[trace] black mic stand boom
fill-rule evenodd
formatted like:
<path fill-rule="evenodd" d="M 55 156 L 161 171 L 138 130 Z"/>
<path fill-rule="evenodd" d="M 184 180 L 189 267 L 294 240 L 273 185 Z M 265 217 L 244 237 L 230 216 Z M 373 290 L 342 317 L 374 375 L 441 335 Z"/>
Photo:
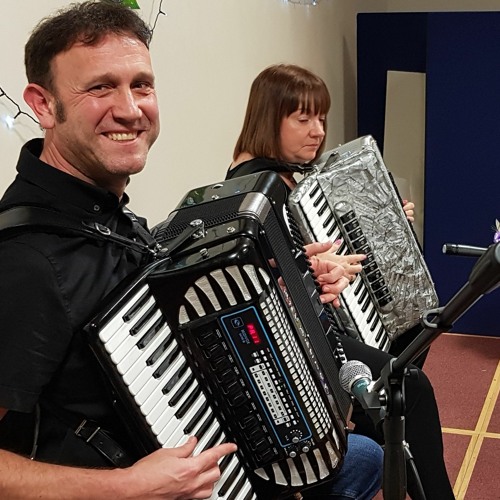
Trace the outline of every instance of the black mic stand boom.
<path fill-rule="evenodd" d="M 413 361 L 442 333 L 450 330 L 455 322 L 484 295 L 490 292 L 500 284 L 500 243 L 489 246 L 475 264 L 466 283 L 445 306 L 424 312 L 422 316 L 423 330 L 399 356 L 393 359 L 383 368 L 379 379 L 375 381 L 371 389 L 371 393 L 379 393 L 383 388 L 386 395 L 380 395 L 381 402 L 386 407 L 383 424 L 384 438 L 385 442 L 383 492 L 385 500 L 404 500 L 406 496 L 406 461 L 408 450 L 405 442 L 404 401 L 404 378 L 408 373 L 407 367 Z M 426 499 L 422 491 L 422 498 Z"/>

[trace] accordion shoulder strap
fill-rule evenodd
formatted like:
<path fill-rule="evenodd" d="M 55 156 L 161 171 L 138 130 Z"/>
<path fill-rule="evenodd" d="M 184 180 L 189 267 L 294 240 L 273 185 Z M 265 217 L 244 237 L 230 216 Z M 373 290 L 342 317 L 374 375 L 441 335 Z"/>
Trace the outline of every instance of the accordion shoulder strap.
<path fill-rule="evenodd" d="M 96 222 L 88 222 L 70 217 L 60 212 L 45 207 L 26 205 L 19 205 L 8 208 L 0 213 L 0 240 L 11 237 L 20 232 L 27 231 L 48 232 L 68 234 L 75 234 L 102 241 L 111 242 L 134 249 L 143 253 L 157 254 L 158 246 L 157 242 L 151 237 L 146 240 L 144 236 L 147 231 L 138 223 L 137 219 L 130 216 L 131 212 L 127 210 L 126 215 L 131 218 L 136 228 L 142 227 L 138 234 L 144 242 L 135 241 L 115 233 L 105 226 Z"/>

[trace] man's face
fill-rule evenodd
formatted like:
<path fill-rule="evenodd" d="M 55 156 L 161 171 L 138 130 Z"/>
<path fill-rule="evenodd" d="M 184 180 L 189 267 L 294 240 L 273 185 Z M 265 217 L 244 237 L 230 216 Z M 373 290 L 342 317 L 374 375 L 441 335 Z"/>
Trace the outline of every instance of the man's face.
<path fill-rule="evenodd" d="M 53 127 L 46 131 L 44 150 L 41 159 L 54 166 L 86 181 L 118 192 L 123 191 L 129 176 L 140 171 L 144 168 L 150 146 L 155 142 L 159 132 L 159 114 L 154 86 L 154 76 L 148 49 L 132 36 L 108 34 L 96 45 L 90 46 L 77 43 L 68 50 L 57 55 L 52 62 L 53 85 L 54 89 L 52 107 L 56 119 Z"/>
<path fill-rule="evenodd" d="M 290 115 L 282 119 L 280 131 L 280 138 L 281 154 L 283 159 L 288 162 L 302 164 L 312 161 L 315 157 L 323 141 L 325 135 L 324 128 L 325 116 L 319 114 L 307 113 L 299 109 L 294 112 Z"/>

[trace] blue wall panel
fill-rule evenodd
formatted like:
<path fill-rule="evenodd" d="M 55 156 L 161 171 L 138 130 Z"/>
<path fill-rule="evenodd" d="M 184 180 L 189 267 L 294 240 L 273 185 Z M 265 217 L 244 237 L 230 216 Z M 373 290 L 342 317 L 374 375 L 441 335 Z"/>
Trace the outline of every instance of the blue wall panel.
<path fill-rule="evenodd" d="M 406 70 L 395 66 L 393 61 L 401 59 L 401 52 L 406 51 L 406 67 L 411 68 L 423 67 L 426 74 L 426 89 L 425 242 L 424 252 L 442 304 L 446 303 L 466 281 L 475 262 L 475 258 L 444 256 L 441 252 L 442 243 L 449 242 L 486 246 L 492 243 L 494 221 L 500 217 L 497 193 L 500 188 L 500 32 L 500 13 L 460 13 L 396 14 L 363 14 L 358 17 L 358 93 L 360 97 L 358 119 L 359 135 L 375 131 L 383 134 L 383 112 L 385 108 L 385 84 L 377 90 L 378 96 L 368 89 L 370 77 L 366 69 L 376 59 L 379 63 L 378 73 L 384 73 L 388 70 Z M 500 289 L 484 297 L 454 325 L 454 331 L 492 335 L 500 335 L 497 318 L 500 305 Z M 369 112 L 361 109 L 377 99 L 384 102 L 384 109 Z M 374 36 L 377 30 L 384 34 L 379 42 Z M 415 41 L 422 45 L 421 50 L 415 50 Z M 422 47 L 426 49 L 422 65 Z"/>

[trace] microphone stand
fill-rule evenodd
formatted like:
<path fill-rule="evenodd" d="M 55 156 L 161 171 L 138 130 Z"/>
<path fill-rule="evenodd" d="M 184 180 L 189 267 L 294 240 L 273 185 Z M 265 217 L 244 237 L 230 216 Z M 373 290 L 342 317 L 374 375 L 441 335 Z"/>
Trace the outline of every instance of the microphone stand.
<path fill-rule="evenodd" d="M 373 383 L 370 392 L 379 393 L 384 388 L 385 394 L 379 394 L 379 402 L 386 407 L 383 426 L 385 444 L 384 461 L 383 492 L 385 500 L 405 500 L 407 481 L 406 472 L 406 462 L 412 458 L 405 440 L 405 423 L 404 382 L 405 376 L 411 376 L 411 371 L 406 368 L 442 333 L 450 330 L 456 321 L 485 294 L 496 288 L 500 283 L 500 242 L 489 247 L 475 264 L 466 283 L 445 306 L 423 312 L 422 321 L 425 328 L 399 356 L 390 360 L 381 371 L 380 378 Z M 373 408 L 368 412 L 374 420 L 382 413 Z M 415 468 L 415 473 L 421 496 L 425 500 L 425 496 Z"/>

